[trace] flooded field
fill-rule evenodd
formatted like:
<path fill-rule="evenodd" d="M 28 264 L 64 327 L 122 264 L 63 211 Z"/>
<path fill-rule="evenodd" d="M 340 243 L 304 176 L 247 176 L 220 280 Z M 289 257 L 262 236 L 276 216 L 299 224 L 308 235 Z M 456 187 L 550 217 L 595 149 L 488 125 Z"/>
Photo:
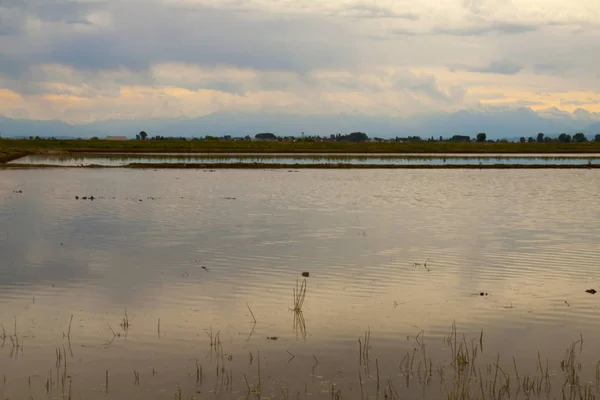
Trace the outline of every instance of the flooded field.
<path fill-rule="evenodd" d="M 404 165 L 442 166 L 447 165 L 582 165 L 600 164 L 600 154 L 570 154 L 552 155 L 534 154 L 530 155 L 482 154 L 414 154 L 410 155 L 386 154 L 371 155 L 367 154 L 272 154 L 268 155 L 262 154 L 182 154 L 138 153 L 134 154 L 120 153 L 79 153 L 64 155 L 29 155 L 13 161 L 12 164 L 79 166 L 99 165 L 104 166 L 125 166 L 131 164 L 229 164 L 243 163 L 299 165 L 322 164 L 369 165 L 387 165 L 391 166 Z"/>
<path fill-rule="evenodd" d="M 600 170 L 532 170 L 218 170 L 211 172 L 196 170 L 68 169 L 0 170 L 0 398 L 5 399 L 259 399 L 333 399 L 548 398 L 591 399 L 600 395 L 599 301 L 600 246 Z"/>

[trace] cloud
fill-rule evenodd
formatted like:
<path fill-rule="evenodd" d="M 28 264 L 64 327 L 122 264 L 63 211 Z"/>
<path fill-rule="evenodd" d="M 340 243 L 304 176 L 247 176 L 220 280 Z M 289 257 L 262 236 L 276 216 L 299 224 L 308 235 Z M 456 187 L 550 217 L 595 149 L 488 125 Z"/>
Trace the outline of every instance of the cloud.
<path fill-rule="evenodd" d="M 494 61 L 489 64 L 485 66 L 481 67 L 471 67 L 463 65 L 455 65 L 449 66 L 450 71 L 463 71 L 479 73 L 490 74 L 513 75 L 518 74 L 523 68 L 523 67 L 515 63 L 508 61 Z"/>
<path fill-rule="evenodd" d="M 455 27 L 444 26 L 440 26 L 433 29 L 432 33 L 441 35 L 460 36 L 479 36 L 492 34 L 505 35 L 517 35 L 537 31 L 538 27 L 526 24 L 505 22 L 496 22 L 492 23 L 482 24 L 464 27 L 453 26 Z"/>
<path fill-rule="evenodd" d="M 18 34 L 22 31 L 23 27 L 23 18 L 22 14 L 13 10 L 9 8 L 4 7 L 0 7 L 0 38 L 3 36 L 14 36 Z"/>
<path fill-rule="evenodd" d="M 483 104 L 487 104 L 497 106 L 501 106 L 509 108 L 516 108 L 518 109 L 544 106 L 545 104 L 544 102 L 531 100 L 517 99 L 519 100 L 513 99 L 505 99 L 503 100 L 499 100 L 495 101 L 491 100 L 482 102 Z"/>
<path fill-rule="evenodd" d="M 87 19 L 87 15 L 98 6 L 93 3 L 78 2 L 56 1 L 51 3 L 41 2 L 33 0 L 22 0 L 16 1 L 12 0 L 7 3 L 11 4 L 13 9 L 17 8 L 25 12 L 29 18 L 36 18 L 42 21 L 49 22 L 62 22 L 68 24 L 74 24 L 78 23 L 85 24 L 91 24 Z"/>
<path fill-rule="evenodd" d="M 551 63 L 536 63 L 532 66 L 534 71 L 539 74 L 560 76 L 565 74 L 569 69 L 569 67 L 565 61 L 558 61 Z"/>
<path fill-rule="evenodd" d="M 65 64 L 81 69 L 92 70 L 123 68 L 140 71 L 146 70 L 152 63 L 182 62 L 213 66 L 221 64 L 270 70 L 279 69 L 298 71 L 307 70 L 315 66 L 323 67 L 336 66 L 360 62 L 360 58 L 350 50 L 354 45 L 352 31 L 317 16 L 299 16 L 283 19 L 247 11 L 234 11 L 203 7 L 188 9 L 150 4 L 140 7 L 132 3 L 94 3 L 97 8 L 83 7 L 87 13 L 107 12 L 106 27 L 83 17 L 84 12 L 75 6 L 69 11 L 69 4 L 62 5 L 69 22 L 85 20 L 86 24 L 83 28 L 56 19 L 64 14 L 35 7 L 29 18 L 40 18 L 39 27 L 18 38 L 14 44 L 3 49 L 3 58 L 19 62 L 23 65 L 38 63 Z M 332 43 L 322 38 L 344 36 L 349 41 Z M 23 48 L 31 49 L 24 55 Z"/>
<path fill-rule="evenodd" d="M 587 100 L 561 100 L 561 105 L 576 105 L 576 106 L 593 104 L 597 104 L 599 100 L 589 99 L 585 99 Z"/>
<path fill-rule="evenodd" d="M 450 111 L 483 103 L 482 93 L 497 93 L 510 101 L 535 108 L 553 105 L 572 112 L 576 106 L 559 100 L 582 101 L 580 91 L 600 92 L 596 66 L 600 61 L 600 42 L 596 39 L 600 20 L 594 12 L 599 8 L 594 1 L 555 7 L 561 0 L 544 0 L 553 6 L 545 7 L 543 0 L 459 0 L 410 2 L 379 0 L 364 1 L 338 0 L 273 1 L 269 0 L 121 0 L 84 0 L 48 2 L 43 0 L 5 0 L 0 3 L 0 88 L 19 96 L 20 101 L 1 105 L 0 114 L 62 119 L 74 122 L 122 117 L 200 115 L 215 111 L 258 110 L 288 110 L 303 116 L 315 111 L 401 115 Z M 532 93 L 569 91 L 569 96 L 553 95 L 552 100 L 536 98 Z M 574 35 L 571 20 L 587 29 Z M 580 104 L 591 112 L 600 105 Z"/>
<path fill-rule="evenodd" d="M 338 15 L 359 18 L 381 18 L 404 19 L 414 21 L 418 21 L 420 18 L 419 14 L 410 12 L 397 12 L 389 8 L 363 3 L 358 3 L 348 7 L 340 12 Z"/>
<path fill-rule="evenodd" d="M 379 69 L 357 72 L 321 69 L 306 73 L 218 67 L 211 68 L 179 63 L 155 64 L 145 76 L 126 70 L 103 71 L 80 71 L 72 67 L 49 65 L 31 72 L 31 79 L 21 91 L 29 91 L 20 102 L 10 101 L 0 102 L 0 114 L 16 117 L 22 114 L 23 103 L 29 101 L 31 113 L 42 119 L 62 115 L 63 120 L 76 123 L 113 118 L 135 118 L 180 116 L 196 117 L 219 111 L 267 112 L 306 115 L 323 113 L 345 113 L 400 116 L 415 113 L 429 113 L 435 110 L 455 110 L 464 103 L 465 90 L 459 84 L 441 85 L 433 75 L 412 73 L 402 69 L 391 70 Z M 138 78 L 139 85 L 126 84 Z M 19 87 L 8 78 L 7 83 Z"/>
<path fill-rule="evenodd" d="M 539 31 L 540 27 L 533 24 L 527 24 L 503 22 L 486 21 L 479 18 L 475 19 L 472 18 L 462 23 L 453 22 L 449 24 L 438 24 L 424 28 L 416 26 L 410 28 L 404 27 L 395 27 L 387 31 L 387 34 L 394 36 L 443 36 L 466 37 L 482 37 L 494 35 L 497 36 L 515 36 Z"/>

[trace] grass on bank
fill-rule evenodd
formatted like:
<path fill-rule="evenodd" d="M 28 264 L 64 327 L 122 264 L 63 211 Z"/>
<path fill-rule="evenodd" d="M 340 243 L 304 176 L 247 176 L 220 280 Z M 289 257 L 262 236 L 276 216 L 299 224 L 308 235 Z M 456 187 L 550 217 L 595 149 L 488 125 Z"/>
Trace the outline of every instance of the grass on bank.
<path fill-rule="evenodd" d="M 186 141 L 171 140 L 119 141 L 93 140 L 0 140 L 0 163 L 9 161 L 19 154 L 36 154 L 90 152 L 122 152 L 129 153 L 152 152 L 164 153 L 168 152 L 211 153 L 367 153 L 375 154 L 380 153 L 544 153 L 600 153 L 600 142 L 570 143 L 553 142 L 549 143 L 508 143 L 446 142 L 364 143 L 340 142 L 281 142 L 259 141 L 206 141 L 202 140 Z"/>

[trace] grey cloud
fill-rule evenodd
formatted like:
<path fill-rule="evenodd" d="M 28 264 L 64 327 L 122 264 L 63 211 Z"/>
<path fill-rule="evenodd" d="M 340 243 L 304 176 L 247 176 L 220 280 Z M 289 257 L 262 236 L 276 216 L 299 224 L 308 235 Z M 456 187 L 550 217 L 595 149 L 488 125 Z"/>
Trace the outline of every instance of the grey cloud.
<path fill-rule="evenodd" d="M 464 65 L 453 65 L 449 66 L 449 70 L 453 72 L 456 71 L 465 71 L 470 72 L 490 74 L 513 75 L 517 74 L 524 68 L 517 64 L 507 61 L 494 61 L 489 64 L 485 66 L 476 67 L 472 67 Z"/>
<path fill-rule="evenodd" d="M 97 70 L 123 67 L 138 71 L 145 70 L 154 63 L 169 62 L 185 62 L 209 66 L 228 65 L 265 70 L 280 70 L 303 71 L 316 67 L 338 67 L 360 62 L 360 52 L 351 51 L 357 44 L 352 31 L 321 18 L 295 18 L 287 19 L 271 17 L 247 11 L 241 12 L 205 8 L 183 9 L 156 5 L 93 4 L 110 13 L 113 19 L 111 28 L 103 28 L 86 31 L 65 31 L 64 25 L 47 29 L 45 33 L 45 46 L 35 49 L 30 38 L 22 36 L 15 38 L 19 45 L 13 52 L 3 51 L 3 58 L 11 58 L 22 66 L 40 63 L 57 63 L 69 65 L 80 69 Z M 50 19 L 60 16 L 45 9 L 40 10 L 36 8 L 36 12 Z M 78 20 L 82 11 L 76 9 L 66 13 L 71 15 L 68 20 Z M 333 42 L 323 38 L 344 37 L 345 41 Z M 24 57 L 17 48 L 32 48 Z M 0 72 L 7 72 L 3 66 Z"/>
<path fill-rule="evenodd" d="M 531 25 L 523 24 L 502 22 L 504 23 L 494 23 L 484 24 L 468 27 L 438 27 L 434 28 L 433 33 L 436 34 L 456 36 L 479 36 L 492 34 L 507 35 L 514 35 L 537 31 L 538 27 Z"/>
<path fill-rule="evenodd" d="M 44 3 L 33 6 L 30 10 L 36 17 L 49 22 L 60 22 L 73 23 L 77 22 L 84 23 L 89 23 L 86 18 L 87 14 L 97 7 L 92 3 L 56 2 L 50 3 Z"/>
<path fill-rule="evenodd" d="M 15 10 L 11 8 L 5 7 L 0 7 L 0 37 L 5 36 L 12 36 L 22 32 L 24 24 L 24 14 Z"/>
<path fill-rule="evenodd" d="M 22 17 L 27 16 L 36 18 L 46 22 L 51 22 L 78 23 L 89 24 L 86 18 L 87 14 L 100 7 L 103 3 L 95 2 L 88 3 L 80 2 L 54 1 L 50 3 L 37 0 L 3 0 L 2 3 L 6 10 L 10 11 L 14 14 L 18 14 Z"/>
<path fill-rule="evenodd" d="M 398 36 L 415 36 L 419 33 L 418 32 L 407 29 L 401 28 L 394 28 L 396 29 L 391 29 L 389 32 L 390 34 Z"/>
<path fill-rule="evenodd" d="M 29 63 L 26 61 L 26 57 L 23 57 L 19 55 L 11 56 L 7 55 L 2 52 L 2 48 L 0 45 L 0 76 L 5 75 L 12 78 L 22 78 L 25 73 Z"/>
<path fill-rule="evenodd" d="M 465 93 L 465 89 L 461 86 L 455 86 L 451 88 L 450 93 L 445 92 L 439 88 L 436 78 L 432 76 L 417 76 L 410 74 L 397 74 L 392 78 L 395 82 L 392 88 L 396 91 L 405 91 L 411 94 L 419 94 L 424 95 L 437 102 L 445 104 L 450 104 L 459 103 L 463 100 Z"/>
<path fill-rule="evenodd" d="M 96 72 L 34 67 L 21 71 L 18 75 L 20 79 L 14 79 L 14 75 L 0 72 L 0 87 L 7 88 L 23 95 L 56 94 L 77 95 L 83 97 L 116 97 L 120 95 L 120 85 L 150 85 L 154 83 L 148 74 L 142 73 L 133 74 L 129 73 L 114 74 L 108 78 Z M 44 82 L 66 83 L 69 86 L 48 86 Z M 0 65 L 4 66 L 2 57 L 0 55 Z M 71 87 L 76 88 L 76 93 L 72 92 Z"/>
<path fill-rule="evenodd" d="M 538 31 L 538 27 L 531 25 L 508 23 L 480 23 L 470 26 L 463 27 L 441 26 L 436 26 L 429 30 L 424 31 L 404 28 L 396 28 L 386 31 L 390 34 L 396 36 L 422 36 L 445 35 L 450 36 L 473 37 L 487 36 L 491 34 L 504 35 L 515 35 Z"/>
<path fill-rule="evenodd" d="M 419 20 L 420 16 L 416 13 L 409 12 L 399 13 L 387 8 L 374 5 L 358 3 L 349 7 L 344 10 L 344 14 L 355 17 L 368 18 L 393 18 L 406 19 L 414 21 Z"/>
<path fill-rule="evenodd" d="M 536 63 L 533 65 L 533 69 L 536 74 L 559 76 L 565 75 L 569 71 L 570 67 L 563 61 L 558 61 L 550 63 Z"/>

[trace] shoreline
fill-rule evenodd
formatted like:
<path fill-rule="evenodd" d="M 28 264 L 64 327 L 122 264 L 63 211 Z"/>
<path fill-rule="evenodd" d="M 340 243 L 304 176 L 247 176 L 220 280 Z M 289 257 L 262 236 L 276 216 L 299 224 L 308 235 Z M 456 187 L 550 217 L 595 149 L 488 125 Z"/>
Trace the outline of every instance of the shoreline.
<path fill-rule="evenodd" d="M 600 169 L 600 164 L 546 165 L 508 164 L 473 165 L 394 165 L 366 164 L 362 165 L 341 163 L 319 164 L 280 164 L 258 163 L 177 163 L 170 164 L 160 163 L 136 163 L 117 166 L 101 165 L 95 164 L 82 166 L 51 165 L 45 164 L 22 164 L 14 163 L 12 164 L 0 164 L 0 169 L 47 169 L 51 168 L 64 169 L 174 169 L 216 170 L 221 169 L 286 169 L 290 170 L 309 169 Z"/>

